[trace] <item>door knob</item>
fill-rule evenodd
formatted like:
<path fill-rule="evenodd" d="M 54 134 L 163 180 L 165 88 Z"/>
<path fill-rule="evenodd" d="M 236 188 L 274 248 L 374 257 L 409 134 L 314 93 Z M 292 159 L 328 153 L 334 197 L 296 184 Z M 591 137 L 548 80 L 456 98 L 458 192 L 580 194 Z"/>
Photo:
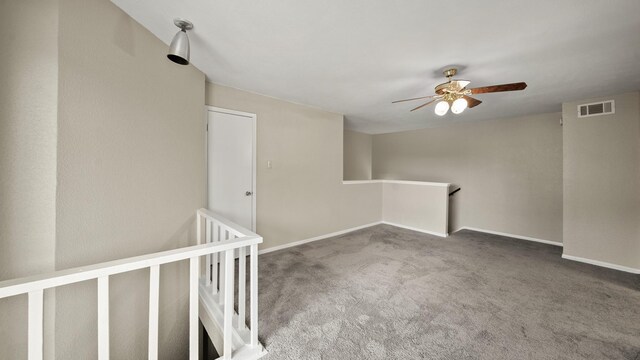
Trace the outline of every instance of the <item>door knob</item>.
<path fill-rule="evenodd" d="M 251 196 L 252 194 L 252 192 L 250 191 L 246 191 L 245 194 L 247 196 Z"/>

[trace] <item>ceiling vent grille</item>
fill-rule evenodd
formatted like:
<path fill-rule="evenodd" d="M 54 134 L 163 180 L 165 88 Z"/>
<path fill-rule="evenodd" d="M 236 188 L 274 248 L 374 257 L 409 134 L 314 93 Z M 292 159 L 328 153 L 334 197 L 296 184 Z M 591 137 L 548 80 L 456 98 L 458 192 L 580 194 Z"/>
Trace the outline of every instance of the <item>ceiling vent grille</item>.
<path fill-rule="evenodd" d="M 609 100 L 607 101 L 578 105 L 578 118 L 606 115 L 615 113 L 615 104 L 614 100 Z"/>

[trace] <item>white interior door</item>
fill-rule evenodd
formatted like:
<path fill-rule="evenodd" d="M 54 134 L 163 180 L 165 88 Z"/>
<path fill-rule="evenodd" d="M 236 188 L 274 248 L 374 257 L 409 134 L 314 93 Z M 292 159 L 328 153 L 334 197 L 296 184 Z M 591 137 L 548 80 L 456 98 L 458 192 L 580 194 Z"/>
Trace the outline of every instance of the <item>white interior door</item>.
<path fill-rule="evenodd" d="M 255 231 L 255 133 L 256 119 L 255 115 L 211 107 L 207 107 L 207 114 L 208 190 L 208 205 L 210 209 L 219 213 L 230 220 L 248 229 Z"/>

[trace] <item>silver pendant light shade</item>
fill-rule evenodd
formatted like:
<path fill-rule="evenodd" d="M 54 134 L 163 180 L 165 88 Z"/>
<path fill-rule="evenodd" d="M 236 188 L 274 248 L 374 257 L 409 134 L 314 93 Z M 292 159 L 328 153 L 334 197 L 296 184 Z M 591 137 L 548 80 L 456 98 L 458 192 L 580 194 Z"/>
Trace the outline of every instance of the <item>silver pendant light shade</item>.
<path fill-rule="evenodd" d="M 186 31 L 193 29 L 193 24 L 187 20 L 176 18 L 174 20 L 174 24 L 181 29 L 174 37 L 170 45 L 169 51 L 167 57 L 172 61 L 178 64 L 183 65 L 188 65 L 190 60 L 190 49 L 189 40 Z"/>

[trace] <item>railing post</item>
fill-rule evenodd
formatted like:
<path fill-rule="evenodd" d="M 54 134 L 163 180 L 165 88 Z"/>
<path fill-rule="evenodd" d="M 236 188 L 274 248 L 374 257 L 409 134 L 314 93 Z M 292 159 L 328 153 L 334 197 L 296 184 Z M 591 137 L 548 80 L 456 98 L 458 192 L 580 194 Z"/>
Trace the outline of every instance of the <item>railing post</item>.
<path fill-rule="evenodd" d="M 196 230 L 197 239 L 197 243 L 198 245 L 202 244 L 202 241 L 201 236 L 202 238 L 201 216 L 199 211 L 197 211 L 196 214 L 196 219 L 197 221 L 196 226 L 197 232 Z"/>
<path fill-rule="evenodd" d="M 218 293 L 218 263 L 219 255 L 216 251 L 216 253 L 212 254 L 212 293 L 214 294 Z M 219 242 L 219 232 L 220 228 L 218 224 L 214 222 L 212 228 L 213 226 L 213 231 L 212 242 Z"/>
<path fill-rule="evenodd" d="M 199 265 L 199 257 L 192 257 L 190 260 L 190 273 L 189 286 L 190 290 L 189 299 L 189 360 L 198 360 L 199 356 L 198 354 L 199 346 L 199 316 L 198 312 L 199 302 L 198 287 Z"/>
<path fill-rule="evenodd" d="M 233 299 L 234 293 L 234 249 L 225 251 L 225 281 L 224 286 L 225 290 L 223 314 L 223 355 L 224 359 L 231 359 L 232 351 L 232 319 L 234 311 L 234 303 Z"/>
<path fill-rule="evenodd" d="M 223 284 L 223 280 L 226 281 L 226 274 L 227 270 L 226 261 L 227 258 L 226 255 L 224 257 L 220 256 L 220 273 L 219 300 L 218 298 L 220 306 L 226 303 L 225 302 L 226 284 Z M 227 235 L 228 233 L 222 225 L 220 228 L 220 233 L 219 237 L 220 241 L 227 239 Z"/>
<path fill-rule="evenodd" d="M 212 271 L 211 267 L 211 254 L 207 254 L 205 257 L 206 259 L 205 264 L 206 268 L 205 275 L 206 273 L 206 278 L 205 283 L 207 286 L 211 285 L 212 281 L 211 272 Z M 211 243 L 212 235 L 211 237 L 212 227 L 212 221 L 208 219 L 206 220 L 205 231 L 205 242 L 207 243 Z"/>
<path fill-rule="evenodd" d="M 245 321 L 246 293 L 246 248 L 244 247 L 238 248 L 239 256 L 238 286 L 238 318 L 237 329 L 243 329 L 246 325 Z"/>
<path fill-rule="evenodd" d="M 148 346 L 148 360 L 154 360 L 158 358 L 158 349 L 159 345 L 158 340 L 159 316 L 159 283 L 160 269 L 158 265 L 150 266 L 149 304 L 149 323 Z"/>
<path fill-rule="evenodd" d="M 98 360 L 108 360 L 110 355 L 109 334 L 109 276 L 98 277 Z"/>
<path fill-rule="evenodd" d="M 251 347 L 255 347 L 259 346 L 258 337 L 258 244 L 250 245 L 250 323 L 250 328 L 251 334 L 250 339 L 251 343 Z"/>
<path fill-rule="evenodd" d="M 28 360 L 43 360 L 43 290 L 36 290 L 28 293 Z"/>

